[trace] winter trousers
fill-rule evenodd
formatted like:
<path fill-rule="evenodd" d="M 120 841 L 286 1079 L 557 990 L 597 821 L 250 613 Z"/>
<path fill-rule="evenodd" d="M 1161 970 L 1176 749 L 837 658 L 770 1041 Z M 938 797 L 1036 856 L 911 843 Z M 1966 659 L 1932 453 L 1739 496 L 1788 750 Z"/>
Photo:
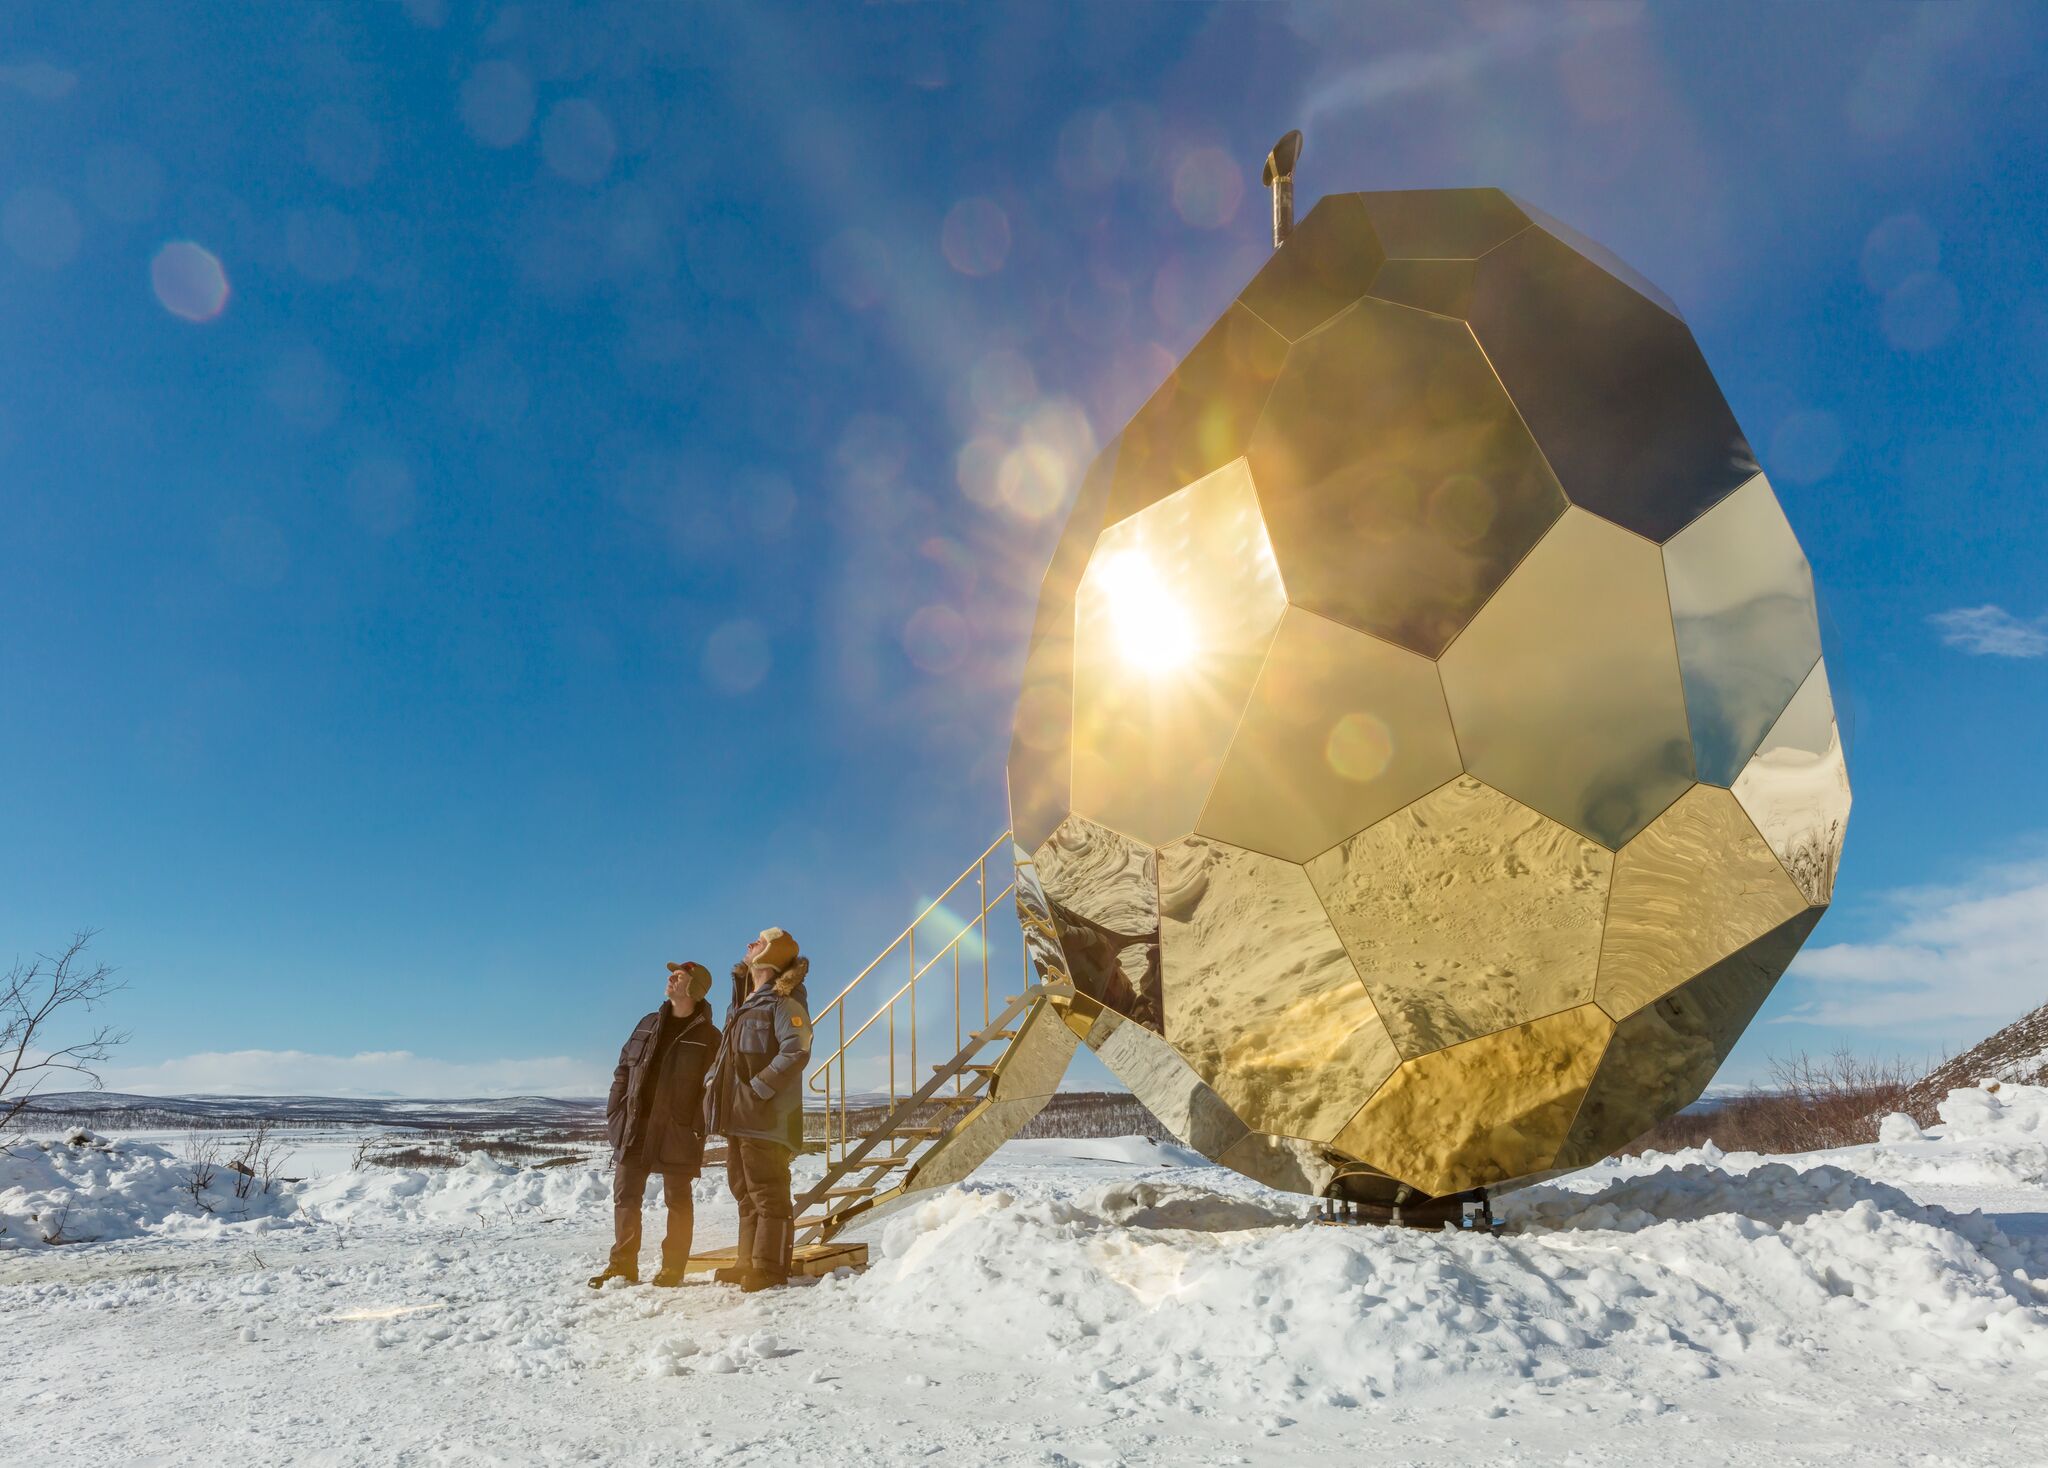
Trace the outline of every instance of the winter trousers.
<path fill-rule="evenodd" d="M 727 1172 L 729 1187 L 739 1209 L 739 1237 L 735 1263 L 777 1279 L 788 1278 L 793 1242 L 791 1180 L 792 1150 L 772 1141 L 728 1137 L 727 1142 Z"/>
<path fill-rule="evenodd" d="M 646 1161 L 625 1157 L 616 1162 L 613 1187 L 615 1240 L 608 1268 L 637 1275 L 642 1238 L 642 1210 L 647 1181 L 654 1170 Z M 690 1255 L 694 1220 L 690 1177 L 687 1173 L 662 1171 L 667 1216 L 662 1248 L 662 1269 L 680 1272 L 685 1269 Z"/>

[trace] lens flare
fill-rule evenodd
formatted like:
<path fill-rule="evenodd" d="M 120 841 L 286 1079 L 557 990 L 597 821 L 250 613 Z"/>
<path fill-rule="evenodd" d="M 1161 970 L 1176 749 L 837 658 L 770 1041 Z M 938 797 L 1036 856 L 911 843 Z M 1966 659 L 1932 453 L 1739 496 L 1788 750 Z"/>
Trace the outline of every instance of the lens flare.
<path fill-rule="evenodd" d="M 1134 668 L 1155 676 L 1178 670 L 1192 658 L 1195 648 L 1192 621 L 1184 605 L 1173 596 L 1151 562 L 1140 553 L 1130 551 L 1103 568 L 1101 581 L 1120 653 Z"/>

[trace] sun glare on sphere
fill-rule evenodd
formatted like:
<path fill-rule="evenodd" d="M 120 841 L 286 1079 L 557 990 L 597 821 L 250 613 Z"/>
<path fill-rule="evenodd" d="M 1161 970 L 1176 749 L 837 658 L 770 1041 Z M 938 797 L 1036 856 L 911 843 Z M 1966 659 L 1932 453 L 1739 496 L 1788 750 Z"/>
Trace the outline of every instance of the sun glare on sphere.
<path fill-rule="evenodd" d="M 1101 582 L 1120 654 L 1134 667 L 1154 676 L 1172 671 L 1186 664 L 1194 652 L 1193 628 L 1186 608 L 1170 593 L 1150 561 L 1138 553 L 1127 553 L 1102 568 Z"/>

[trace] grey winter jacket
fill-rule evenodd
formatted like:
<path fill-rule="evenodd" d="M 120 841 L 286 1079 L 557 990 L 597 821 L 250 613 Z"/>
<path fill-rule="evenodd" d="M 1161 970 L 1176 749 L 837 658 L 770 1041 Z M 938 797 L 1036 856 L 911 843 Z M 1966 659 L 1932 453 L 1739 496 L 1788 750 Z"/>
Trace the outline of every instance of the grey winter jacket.
<path fill-rule="evenodd" d="M 766 988 L 745 995 L 729 1010 L 718 1055 L 705 1088 L 706 1130 L 714 1135 L 772 1141 L 795 1150 L 801 1148 L 804 1075 L 811 1049 L 811 1026 L 804 983 L 809 961 L 799 957 Z M 745 985 L 743 965 L 735 973 L 736 984 Z"/>
<path fill-rule="evenodd" d="M 687 1018 L 676 1020 L 666 1000 L 660 1009 L 642 1018 L 621 1050 L 607 1103 L 607 1131 L 616 1163 L 630 1157 L 660 1171 L 697 1175 L 701 1165 L 705 1134 L 702 1102 L 706 1072 L 717 1052 L 720 1036 L 701 1001 Z"/>

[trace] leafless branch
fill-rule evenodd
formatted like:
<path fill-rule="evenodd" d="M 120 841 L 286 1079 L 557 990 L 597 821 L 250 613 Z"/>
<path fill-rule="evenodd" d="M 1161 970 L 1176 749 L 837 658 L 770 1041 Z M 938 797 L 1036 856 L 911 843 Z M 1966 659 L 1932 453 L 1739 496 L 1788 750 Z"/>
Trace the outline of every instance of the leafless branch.
<path fill-rule="evenodd" d="M 0 979 L 0 1130 L 11 1124 L 44 1085 L 64 1074 L 80 1076 L 91 1090 L 101 1085 L 96 1069 L 128 1035 L 102 1024 L 67 1045 L 54 1045 L 52 1032 L 74 1007 L 89 1013 L 125 986 L 107 965 L 88 962 L 84 956 L 94 932 L 79 931 L 59 955 L 39 955 L 26 965 L 18 960 Z"/>

